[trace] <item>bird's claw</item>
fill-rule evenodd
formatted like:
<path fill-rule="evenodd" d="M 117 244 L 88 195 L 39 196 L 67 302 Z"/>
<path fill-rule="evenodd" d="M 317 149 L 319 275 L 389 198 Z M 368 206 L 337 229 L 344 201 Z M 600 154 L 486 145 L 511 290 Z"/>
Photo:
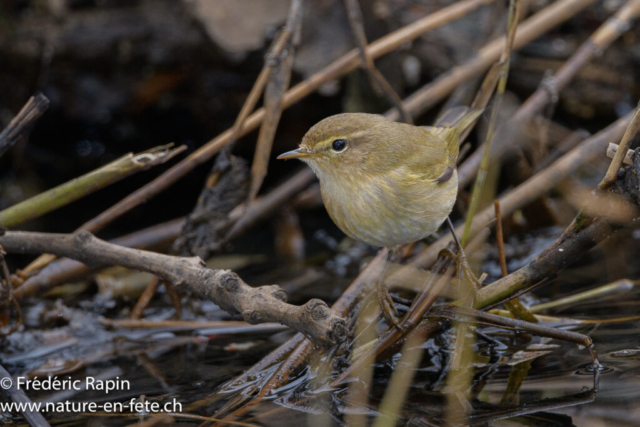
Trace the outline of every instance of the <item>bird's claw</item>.
<path fill-rule="evenodd" d="M 396 327 L 400 325 L 400 319 L 394 302 L 390 294 L 386 285 L 380 280 L 377 285 L 377 293 L 380 306 L 382 314 L 386 321 L 390 324 Z"/>
<path fill-rule="evenodd" d="M 477 291 L 482 287 L 481 282 L 477 279 L 472 270 L 468 262 L 468 260 L 464 251 L 460 249 L 459 252 L 455 253 L 449 249 L 445 247 L 440 253 L 441 255 L 449 258 L 453 260 L 456 264 L 456 275 L 459 282 L 465 281 L 472 285 L 474 290 Z"/>

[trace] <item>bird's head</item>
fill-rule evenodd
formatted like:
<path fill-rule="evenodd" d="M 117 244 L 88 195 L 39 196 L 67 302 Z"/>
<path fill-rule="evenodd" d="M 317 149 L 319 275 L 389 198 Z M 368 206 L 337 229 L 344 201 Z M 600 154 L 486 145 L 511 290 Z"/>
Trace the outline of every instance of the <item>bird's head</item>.
<path fill-rule="evenodd" d="M 360 113 L 345 113 L 328 117 L 312 127 L 303 138 L 299 148 L 282 154 L 277 159 L 288 159 L 297 158 L 309 164 L 321 179 L 328 174 L 336 175 L 344 171 L 350 174 L 365 173 L 376 173 L 383 172 L 386 168 L 391 167 L 398 161 L 402 161 L 396 142 L 404 138 L 402 128 L 380 115 Z"/>

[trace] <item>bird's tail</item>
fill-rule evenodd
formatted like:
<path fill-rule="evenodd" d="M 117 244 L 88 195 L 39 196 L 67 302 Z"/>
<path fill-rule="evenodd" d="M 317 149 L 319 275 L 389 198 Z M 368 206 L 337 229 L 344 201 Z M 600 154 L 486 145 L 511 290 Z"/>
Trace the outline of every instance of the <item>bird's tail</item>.
<path fill-rule="evenodd" d="M 457 159 L 461 136 L 464 132 L 475 124 L 477 120 L 484 110 L 482 109 L 474 109 L 464 106 L 457 106 L 446 111 L 436 122 L 436 127 L 442 129 L 443 136 L 447 144 L 448 151 L 453 159 Z"/>

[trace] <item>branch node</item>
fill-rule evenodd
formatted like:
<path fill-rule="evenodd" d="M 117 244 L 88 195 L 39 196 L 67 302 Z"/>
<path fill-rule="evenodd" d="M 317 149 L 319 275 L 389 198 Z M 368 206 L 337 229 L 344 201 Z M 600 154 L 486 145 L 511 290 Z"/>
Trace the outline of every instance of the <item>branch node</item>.
<path fill-rule="evenodd" d="M 247 310 L 242 313 L 242 316 L 245 320 L 246 321 L 251 324 L 257 324 L 262 323 L 264 322 L 261 314 L 258 312 L 251 310 Z"/>
<path fill-rule="evenodd" d="M 313 319 L 317 321 L 323 320 L 327 318 L 330 314 L 330 310 L 325 302 L 319 299 L 311 299 L 306 305 L 307 310 L 309 310 Z"/>
<path fill-rule="evenodd" d="M 221 287 L 228 292 L 233 293 L 237 292 L 240 287 L 240 280 L 238 276 L 234 273 L 230 271 L 224 271 L 223 276 L 220 280 Z"/>
<path fill-rule="evenodd" d="M 80 245 L 84 245 L 88 243 L 92 238 L 93 236 L 91 232 L 84 230 L 82 230 L 75 233 L 75 241 Z"/>
<path fill-rule="evenodd" d="M 349 331 L 346 324 L 345 320 L 341 318 L 336 318 L 331 324 L 330 339 L 335 343 L 341 343 L 345 341 L 348 335 Z"/>

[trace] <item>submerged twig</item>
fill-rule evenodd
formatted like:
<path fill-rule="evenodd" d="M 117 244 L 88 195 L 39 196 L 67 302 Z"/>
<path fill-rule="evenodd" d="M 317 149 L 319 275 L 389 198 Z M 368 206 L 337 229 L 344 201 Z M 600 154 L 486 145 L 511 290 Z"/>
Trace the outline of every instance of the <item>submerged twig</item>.
<path fill-rule="evenodd" d="M 233 334 L 237 333 L 276 332 L 286 329 L 286 326 L 276 323 L 263 323 L 258 325 L 254 325 L 241 321 L 201 321 L 193 320 L 189 321 L 179 320 L 155 320 L 110 319 L 102 318 L 99 323 L 110 328 L 139 329 L 186 330 L 198 330 L 200 334 Z"/>
<path fill-rule="evenodd" d="M 43 94 L 39 93 L 30 98 L 17 115 L 13 118 L 9 124 L 0 134 L 0 158 L 16 143 L 24 133 L 28 131 L 39 117 L 48 109 L 49 101 Z"/>
<path fill-rule="evenodd" d="M 588 349 L 592 358 L 594 373 L 594 391 L 598 391 L 599 375 L 599 370 L 601 366 L 598 361 L 597 354 L 591 338 L 586 335 L 561 329 L 549 327 L 516 319 L 509 318 L 472 309 L 450 305 L 436 306 L 427 315 L 441 316 L 448 319 L 466 322 L 487 324 L 514 330 L 526 331 L 544 337 L 549 337 L 582 345 Z"/>
<path fill-rule="evenodd" d="M 308 339 L 300 340 L 301 336 L 298 334 L 282 345 L 257 364 L 261 369 L 250 369 L 253 375 L 267 366 L 289 354 L 274 373 L 268 376 L 262 384 L 258 395 L 228 415 L 225 420 L 240 416 L 261 401 L 261 399 L 278 387 L 288 383 L 293 375 L 300 371 L 306 359 L 302 356 L 309 355 L 312 350 L 312 344 Z M 374 278 L 378 278 L 387 257 L 387 250 L 381 250 L 345 291 L 332 307 L 333 314 L 344 317 L 353 307 L 358 298 L 371 292 L 374 282 Z M 232 410 L 234 408 L 226 406 L 219 411 L 220 413 Z M 231 385 L 237 385 L 239 380 L 232 380 Z M 251 386 L 249 392 L 255 391 L 255 386 Z M 228 387 L 223 385 L 223 390 Z"/>
<path fill-rule="evenodd" d="M 286 304 L 286 294 L 276 285 L 253 288 L 244 283 L 236 274 L 228 270 L 212 270 L 205 268 L 201 259 L 197 257 L 189 258 L 171 256 L 113 245 L 97 238 L 87 232 L 79 232 L 71 235 L 21 232 L 8 232 L 0 238 L 0 243 L 8 252 L 21 253 L 51 253 L 76 259 L 91 265 L 118 265 L 151 273 L 182 287 L 186 287 L 203 298 L 213 301 L 223 309 L 233 314 L 239 314 L 250 323 L 278 322 L 293 328 L 304 334 L 317 344 L 323 346 L 335 345 L 344 339 L 347 331 L 344 320 L 332 314 L 326 304 L 320 300 L 314 299 L 299 307 Z"/>
<path fill-rule="evenodd" d="M 452 267 L 453 259 L 449 256 L 441 254 L 431 269 L 426 282 L 421 291 L 413 301 L 411 307 L 398 326 L 392 326 L 381 335 L 375 345 L 366 351 L 332 383 L 330 387 L 335 387 L 345 383 L 352 374 L 359 369 L 359 365 L 364 361 L 371 360 L 409 334 L 422 332 L 414 332 L 415 328 L 422 320 L 426 313 L 441 293 L 445 286 L 449 284 L 454 272 Z M 466 250 L 468 254 L 473 253 L 484 240 L 486 235 L 479 234 L 469 244 Z M 449 251 L 453 251 L 456 247 L 452 242 Z"/>

